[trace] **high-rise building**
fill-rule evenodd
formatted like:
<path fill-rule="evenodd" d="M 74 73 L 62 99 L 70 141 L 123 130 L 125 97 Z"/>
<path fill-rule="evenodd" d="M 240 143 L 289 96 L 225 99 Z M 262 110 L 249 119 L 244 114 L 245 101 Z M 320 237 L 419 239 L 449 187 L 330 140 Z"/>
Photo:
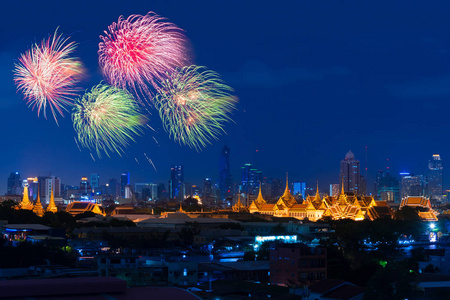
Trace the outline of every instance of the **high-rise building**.
<path fill-rule="evenodd" d="M 330 184 L 330 196 L 335 197 L 339 195 L 340 193 L 340 189 L 339 191 L 340 185 L 341 184 Z"/>
<path fill-rule="evenodd" d="M 361 180 L 360 169 L 360 164 L 359 160 L 355 159 L 355 156 L 350 150 L 342 161 L 341 159 L 340 168 L 340 184 L 343 184 L 344 192 L 360 193 L 361 186 L 360 185 Z"/>
<path fill-rule="evenodd" d="M 143 183 L 135 183 L 135 189 L 136 196 L 138 199 L 146 201 L 151 200 L 157 200 L 158 198 L 158 185 L 150 182 L 145 182 Z"/>
<path fill-rule="evenodd" d="M 181 165 L 173 165 L 171 168 L 171 176 L 169 182 L 169 197 L 172 199 L 176 198 L 181 199 L 183 199 L 185 194 L 184 191 L 184 187 L 183 183 L 184 181 L 183 166 Z"/>
<path fill-rule="evenodd" d="M 432 198 L 438 200 L 442 200 L 443 192 L 443 162 L 441 159 L 439 154 L 434 154 L 428 164 L 428 168 L 426 174 L 426 178 L 428 185 L 427 195 Z"/>
<path fill-rule="evenodd" d="M 211 197 L 212 193 L 212 183 L 211 178 L 205 178 L 203 182 L 203 188 L 202 197 L 205 198 Z"/>
<path fill-rule="evenodd" d="M 296 181 L 294 182 L 293 183 L 293 195 L 296 196 L 300 196 L 303 198 L 301 199 L 306 199 L 306 183 L 304 182 L 300 182 Z"/>
<path fill-rule="evenodd" d="M 95 173 L 92 173 L 91 176 L 91 180 L 90 182 L 92 189 L 96 190 L 99 189 L 100 185 L 100 178 L 99 174 Z"/>
<path fill-rule="evenodd" d="M 108 194 L 112 196 L 114 198 L 119 196 L 121 191 L 121 187 L 119 183 L 116 179 L 110 179 L 109 181 L 108 190 Z"/>
<path fill-rule="evenodd" d="M 257 169 L 252 167 L 252 164 L 247 163 L 242 167 L 241 168 L 241 192 L 248 194 L 256 194 L 260 184 L 263 178 L 262 177 L 262 172 L 257 170 Z"/>
<path fill-rule="evenodd" d="M 21 195 L 22 193 L 22 183 L 19 172 L 11 172 L 8 178 L 7 183 L 7 195 Z"/>
<path fill-rule="evenodd" d="M 232 182 L 230 168 L 230 148 L 225 145 L 222 150 L 219 161 L 219 183 L 220 195 L 222 200 L 226 198 L 231 195 L 232 195 Z"/>
<path fill-rule="evenodd" d="M 41 203 L 48 204 L 50 201 L 51 193 L 53 187 L 54 197 L 61 197 L 61 182 L 59 177 L 51 176 L 41 176 L 37 178 L 38 180 L 38 184 Z"/>
<path fill-rule="evenodd" d="M 401 197 L 402 199 L 408 196 L 423 196 L 423 176 L 421 175 L 415 175 L 408 173 L 404 172 L 399 174 L 402 176 L 401 181 Z"/>
<path fill-rule="evenodd" d="M 125 190 L 126 186 L 130 185 L 130 174 L 129 172 L 125 172 L 121 174 L 120 191 L 120 196 L 123 198 L 125 198 Z"/>

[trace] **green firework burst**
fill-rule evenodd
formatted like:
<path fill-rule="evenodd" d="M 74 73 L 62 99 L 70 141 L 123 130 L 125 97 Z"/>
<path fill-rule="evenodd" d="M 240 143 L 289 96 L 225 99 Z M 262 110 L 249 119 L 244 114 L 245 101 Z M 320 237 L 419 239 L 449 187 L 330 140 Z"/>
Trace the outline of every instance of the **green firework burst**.
<path fill-rule="evenodd" d="M 111 152 L 116 152 L 120 155 L 124 153 L 124 149 L 129 145 L 130 141 L 135 142 L 135 138 L 143 133 L 143 127 L 147 119 L 140 113 L 137 105 L 131 94 L 125 90 L 104 84 L 99 84 L 86 93 L 75 102 L 72 117 L 74 128 L 77 133 L 78 140 L 82 146 L 95 151 L 100 158 L 103 151 L 108 157 Z"/>
<path fill-rule="evenodd" d="M 165 130 L 169 133 L 170 137 L 181 144 L 185 144 L 198 150 L 206 146 L 219 135 L 225 132 L 223 128 L 226 122 L 231 121 L 230 115 L 234 108 L 238 98 L 232 95 L 233 89 L 224 83 L 218 74 L 203 67 L 195 66 L 186 66 L 169 75 L 167 79 L 162 82 L 155 100 L 155 104 L 158 110 Z"/>

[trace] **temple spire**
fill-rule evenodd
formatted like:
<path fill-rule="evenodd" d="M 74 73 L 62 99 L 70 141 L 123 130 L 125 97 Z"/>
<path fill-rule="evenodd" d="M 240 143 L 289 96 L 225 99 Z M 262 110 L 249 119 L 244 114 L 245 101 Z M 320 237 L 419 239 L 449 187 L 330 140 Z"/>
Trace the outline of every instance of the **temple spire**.
<path fill-rule="evenodd" d="M 55 213 L 57 212 L 57 208 L 55 203 L 54 196 L 53 186 L 52 184 L 51 192 L 51 196 L 49 205 L 47 207 L 46 211 Z"/>
<path fill-rule="evenodd" d="M 320 202 L 320 196 L 319 192 L 318 181 L 317 182 L 317 187 L 316 191 L 315 200 L 316 202 Z"/>
<path fill-rule="evenodd" d="M 28 192 L 28 187 L 29 186 L 25 185 L 23 193 L 23 198 L 20 204 L 19 205 L 20 209 L 24 209 L 31 210 L 33 209 L 33 205 L 29 199 Z"/>
<path fill-rule="evenodd" d="M 40 192 L 38 187 L 38 193 L 36 202 L 34 206 L 33 211 L 35 214 L 41 217 L 44 215 L 44 210 L 41 203 L 40 198 Z"/>

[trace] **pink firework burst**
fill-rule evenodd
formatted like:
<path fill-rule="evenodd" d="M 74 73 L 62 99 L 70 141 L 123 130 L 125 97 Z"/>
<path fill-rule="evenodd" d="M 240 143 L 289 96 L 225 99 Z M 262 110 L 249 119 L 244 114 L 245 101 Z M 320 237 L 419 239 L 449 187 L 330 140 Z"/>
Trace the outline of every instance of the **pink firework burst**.
<path fill-rule="evenodd" d="M 77 89 L 76 85 L 78 81 L 84 73 L 84 68 L 80 61 L 76 58 L 71 57 L 76 47 L 75 42 L 68 42 L 68 38 L 64 38 L 55 31 L 55 34 L 47 39 L 42 40 L 40 44 L 35 44 L 30 49 L 20 56 L 19 63 L 15 64 L 14 75 L 14 80 L 18 89 L 22 92 L 28 105 L 33 108 L 37 107 L 38 117 L 42 109 L 46 118 L 46 109 L 48 105 L 57 123 L 56 116 L 58 112 L 63 117 L 63 110 L 67 110 L 65 106 L 72 106 L 72 99 L 76 94 Z"/>
<path fill-rule="evenodd" d="M 188 61 L 186 53 L 186 39 L 181 29 L 150 11 L 146 16 L 132 15 L 125 20 L 122 16 L 105 31 L 106 36 L 100 36 L 102 42 L 99 43 L 99 63 L 103 73 L 109 83 L 124 89 L 129 89 L 137 94 L 138 98 L 140 93 L 151 98 L 152 94 L 148 87 L 148 83 L 155 87 L 160 80 L 177 67 L 184 66 Z"/>

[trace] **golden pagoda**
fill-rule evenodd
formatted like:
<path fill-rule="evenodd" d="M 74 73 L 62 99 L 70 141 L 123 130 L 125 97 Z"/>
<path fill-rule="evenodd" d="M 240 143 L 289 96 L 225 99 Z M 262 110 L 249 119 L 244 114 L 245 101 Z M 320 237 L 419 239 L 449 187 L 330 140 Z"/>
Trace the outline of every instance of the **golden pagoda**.
<path fill-rule="evenodd" d="M 249 209 L 249 212 L 252 213 L 261 209 L 263 205 L 267 204 L 267 203 L 263 198 L 261 190 L 261 183 L 259 187 L 259 192 L 258 197 L 254 200 L 253 200 L 248 209 Z"/>
<path fill-rule="evenodd" d="M 56 213 L 58 211 L 57 207 L 55 203 L 54 197 L 53 186 L 52 187 L 51 192 L 51 196 L 49 205 L 48 205 L 46 210 L 47 212 L 51 212 Z"/>
<path fill-rule="evenodd" d="M 20 210 L 21 209 L 32 210 L 33 208 L 33 203 L 29 200 L 28 191 L 28 186 L 25 186 L 24 189 L 23 194 L 23 198 L 19 205 Z"/>
<path fill-rule="evenodd" d="M 38 193 L 36 202 L 33 209 L 33 212 L 37 215 L 41 217 L 44 215 L 44 210 L 40 200 L 39 190 L 38 189 Z"/>
<path fill-rule="evenodd" d="M 232 206 L 232 210 L 235 212 L 237 212 L 246 211 L 247 209 L 242 203 L 240 198 L 240 194 L 238 194 L 238 201 Z"/>

